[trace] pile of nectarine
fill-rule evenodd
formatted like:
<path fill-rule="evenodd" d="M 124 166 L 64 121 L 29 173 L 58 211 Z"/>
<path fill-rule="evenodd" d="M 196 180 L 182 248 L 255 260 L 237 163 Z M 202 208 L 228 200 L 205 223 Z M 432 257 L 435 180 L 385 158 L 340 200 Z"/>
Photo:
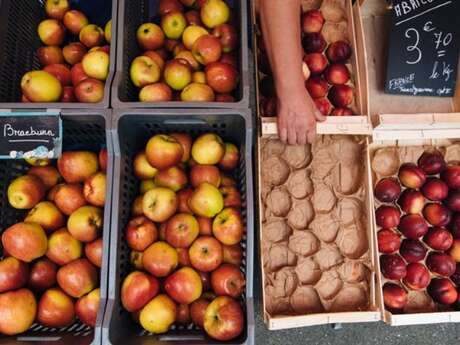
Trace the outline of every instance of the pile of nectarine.
<path fill-rule="evenodd" d="M 43 70 L 27 72 L 21 79 L 22 102 L 81 102 L 96 103 L 101 101 L 104 96 L 104 85 L 109 73 L 109 59 L 111 35 L 111 20 L 107 23 L 104 30 L 98 26 L 90 23 L 84 13 L 70 9 L 69 0 L 47 0 L 44 5 L 45 12 L 48 18 L 40 22 L 37 30 L 41 41 L 44 45 L 37 50 L 37 56 Z"/>
<path fill-rule="evenodd" d="M 232 94 L 239 82 L 238 62 L 236 52 L 238 45 L 238 33 L 232 17 L 231 9 L 224 0 L 161 0 L 159 4 L 158 13 L 160 17 L 158 23 L 144 23 L 137 29 L 137 42 L 143 53 L 131 62 L 130 75 L 132 83 L 140 89 L 139 98 L 141 102 L 177 101 L 204 102 L 231 102 L 235 100 Z"/>
<path fill-rule="evenodd" d="M 49 160 L 30 160 L 32 165 L 26 175 L 17 177 L 9 184 L 7 192 L 9 204 L 15 209 L 28 211 L 23 221 L 10 226 L 2 233 L 3 257 L 0 262 L 0 334 L 13 335 L 27 331 L 34 321 L 44 326 L 54 328 L 69 326 L 74 322 L 76 317 L 85 324 L 94 328 L 100 301 L 99 280 L 103 246 L 102 241 L 103 207 L 105 203 L 107 152 L 104 148 L 99 154 L 87 151 L 72 151 L 64 152 L 57 162 L 57 168 L 51 165 Z"/>
<path fill-rule="evenodd" d="M 145 148 L 133 158 L 134 175 L 140 180 L 140 196 L 135 199 L 132 209 L 132 216 L 125 228 L 124 238 L 131 251 L 130 260 L 135 270 L 124 278 L 121 289 L 121 301 L 123 306 L 141 326 L 149 332 L 166 333 L 174 323 L 184 325 L 194 324 L 204 329 L 209 336 L 219 340 L 228 340 L 236 337 L 243 331 L 244 319 L 240 298 L 245 289 L 245 277 L 240 268 L 243 258 L 243 250 L 241 244 L 245 231 L 241 213 L 242 199 L 235 180 L 220 171 L 231 174 L 239 164 L 239 150 L 233 143 L 224 143 L 218 135 L 210 133 L 200 135 L 193 141 L 190 135 L 182 133 L 174 133 L 170 135 L 159 134 L 150 138 Z"/>
<path fill-rule="evenodd" d="M 407 290 L 425 290 L 434 302 L 443 305 L 450 305 L 455 308 L 460 308 L 460 237 L 460 195 L 458 191 L 460 187 L 460 165 L 447 164 L 442 153 L 436 149 L 425 150 L 416 163 L 405 163 L 400 166 L 397 177 L 390 176 L 382 178 L 375 186 L 374 194 L 380 205 L 375 212 L 375 220 L 380 229 L 377 233 L 381 272 L 388 281 L 383 285 L 383 295 L 386 308 L 393 312 L 403 312 L 408 302 Z"/>
<path fill-rule="evenodd" d="M 354 90 L 351 80 L 351 74 L 347 65 L 352 54 L 352 49 L 348 41 L 338 35 L 331 35 L 323 36 L 322 31 L 329 19 L 323 16 L 321 9 L 311 9 L 301 14 L 302 45 L 304 52 L 302 71 L 305 81 L 305 86 L 320 112 L 325 115 L 342 116 L 353 115 Z M 265 75 L 260 79 L 259 88 L 261 95 L 261 116 L 276 116 L 277 108 L 277 98 L 268 57 L 264 46 L 260 43 L 258 65 L 261 72 Z M 345 20 L 341 16 L 338 20 Z"/>

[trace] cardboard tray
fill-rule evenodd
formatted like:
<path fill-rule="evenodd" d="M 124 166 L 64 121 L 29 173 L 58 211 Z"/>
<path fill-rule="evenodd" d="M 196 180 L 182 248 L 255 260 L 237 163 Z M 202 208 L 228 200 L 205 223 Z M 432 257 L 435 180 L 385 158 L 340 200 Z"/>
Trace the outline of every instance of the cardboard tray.
<path fill-rule="evenodd" d="M 367 135 L 371 134 L 372 129 L 370 123 L 369 110 L 368 106 L 369 100 L 367 87 L 368 83 L 367 68 L 367 62 L 364 39 L 363 26 L 361 19 L 361 11 L 359 5 L 351 0 L 345 0 L 348 25 L 348 34 L 353 53 L 350 61 L 351 65 L 351 73 L 355 86 L 355 94 L 356 106 L 359 115 L 334 117 L 334 116 L 327 117 L 326 121 L 321 123 L 317 123 L 317 134 L 352 134 Z M 253 43 L 255 54 L 256 80 L 256 91 L 258 116 L 263 136 L 269 135 L 273 135 L 277 133 L 277 124 L 276 117 L 262 117 L 260 111 L 260 101 L 258 85 L 259 79 L 262 75 L 258 68 L 257 48 L 258 46 L 257 35 L 253 35 L 254 42 Z M 252 11 L 253 29 L 254 33 L 261 32 L 257 25 L 258 7 L 258 0 L 252 2 Z"/>
<path fill-rule="evenodd" d="M 378 299 L 378 287 L 376 284 L 376 277 L 379 273 L 378 266 L 378 262 L 375 262 L 375 255 L 376 245 L 373 228 L 373 209 L 367 206 L 367 212 L 368 216 L 366 221 L 367 235 L 369 243 L 369 248 L 368 252 L 370 263 L 369 291 L 370 293 L 369 302 L 370 306 L 368 311 L 341 312 L 333 313 L 321 313 L 291 316 L 272 316 L 266 311 L 265 290 L 265 275 L 263 261 L 263 251 L 260 247 L 261 258 L 259 263 L 261 268 L 262 290 L 262 314 L 266 325 L 269 330 L 277 330 L 309 326 L 339 323 L 350 323 L 373 322 L 381 320 L 381 308 Z M 257 196 L 259 235 L 259 248 L 264 240 L 262 218 L 263 220 L 262 199 L 260 189 L 262 185 L 261 171 L 262 167 L 261 156 L 261 148 L 262 134 L 259 130 L 257 141 L 257 147 L 256 184 L 258 187 Z M 364 204 L 371 205 L 373 194 L 366 188 L 366 194 Z M 368 182 L 371 178 L 366 161 L 366 169 L 364 185 L 366 187 Z M 365 160 L 365 155 L 363 151 L 363 160 Z M 271 136 L 273 139 L 277 136 Z"/>

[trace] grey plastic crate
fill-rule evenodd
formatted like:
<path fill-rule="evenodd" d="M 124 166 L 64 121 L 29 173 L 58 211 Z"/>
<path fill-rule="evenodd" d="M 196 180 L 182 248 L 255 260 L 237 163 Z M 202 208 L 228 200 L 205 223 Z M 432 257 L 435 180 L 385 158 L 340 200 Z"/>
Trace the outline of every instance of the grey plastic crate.
<path fill-rule="evenodd" d="M 234 110 L 150 110 L 140 109 L 121 111 L 114 112 L 113 123 L 113 138 L 115 153 L 112 216 L 112 225 L 109 280 L 109 294 L 103 328 L 102 344 L 147 344 L 151 345 L 172 344 L 190 345 L 207 344 L 220 344 L 204 335 L 204 331 L 198 329 L 192 324 L 187 327 L 175 326 L 168 333 L 161 335 L 151 335 L 133 322 L 129 313 L 123 309 L 120 299 L 121 280 L 130 272 L 129 251 L 124 236 L 124 229 L 130 218 L 131 205 L 137 194 L 139 183 L 134 176 L 132 165 L 134 155 L 143 148 L 150 137 L 156 133 L 183 132 L 196 136 L 204 132 L 216 132 L 225 140 L 231 141 L 239 146 L 241 154 L 239 166 L 235 175 L 242 193 L 243 204 L 242 213 L 247 231 L 244 243 L 245 257 L 241 268 L 246 275 L 246 291 L 243 299 L 246 306 L 246 328 L 244 333 L 229 344 L 253 344 L 254 335 L 253 287 L 254 204 L 252 158 L 252 120 L 249 112 Z"/>
<path fill-rule="evenodd" d="M 112 17 L 112 42 L 110 52 L 110 61 L 109 74 L 105 84 L 104 99 L 98 103 L 79 103 L 75 102 L 69 103 L 21 103 L 22 94 L 20 85 L 22 76 L 28 71 L 40 69 L 40 64 L 36 52 L 39 47 L 43 45 L 38 37 L 37 28 L 39 23 L 45 19 L 44 0 L 0 0 L 0 108 L 44 109 L 53 108 L 76 109 L 88 108 L 93 109 L 107 109 L 110 105 L 110 92 L 115 70 L 118 0 L 70 0 L 72 9 L 81 9 L 88 17 L 90 22 L 103 26 Z M 79 39 L 68 39 L 73 42 Z"/>
<path fill-rule="evenodd" d="M 119 108 L 123 109 L 130 108 L 231 108 L 246 109 L 249 107 L 250 87 L 250 78 L 248 66 L 249 55 L 248 44 L 248 17 L 247 0 L 226 0 L 229 5 L 234 9 L 238 17 L 238 27 L 240 34 L 239 67 L 240 75 L 240 82 L 235 94 L 236 102 L 182 102 L 178 101 L 164 102 L 140 102 L 138 97 L 139 93 L 139 89 L 131 82 L 129 71 L 130 65 L 134 58 L 141 54 L 141 51 L 137 44 L 136 33 L 139 26 L 144 23 L 150 21 L 158 22 L 157 11 L 159 0 L 119 0 L 118 31 L 119 43 L 117 49 L 117 61 L 115 77 L 112 87 L 112 104 L 114 108 Z"/>
<path fill-rule="evenodd" d="M 114 155 L 111 137 L 109 129 L 111 116 L 111 110 L 64 110 L 61 116 L 63 123 L 63 150 L 78 150 L 83 149 L 97 151 L 103 147 L 107 147 L 108 155 L 106 197 L 108 201 L 104 209 L 103 240 L 103 253 L 102 266 L 100 272 L 100 292 L 101 300 L 95 329 L 81 323 L 78 319 L 70 326 L 63 328 L 51 328 L 42 326 L 36 323 L 26 332 L 13 337 L 4 336 L 0 334 L 0 344 L 16 345 L 33 344 L 78 345 L 101 344 L 101 330 L 107 298 L 108 284 L 109 253 L 111 208 L 111 198 L 113 171 L 113 159 Z M 14 209 L 7 203 L 7 189 L 10 181 L 16 177 L 25 174 L 29 165 L 22 160 L 0 160 L 0 235 L 6 229 L 17 222 L 22 221 L 27 211 Z"/>

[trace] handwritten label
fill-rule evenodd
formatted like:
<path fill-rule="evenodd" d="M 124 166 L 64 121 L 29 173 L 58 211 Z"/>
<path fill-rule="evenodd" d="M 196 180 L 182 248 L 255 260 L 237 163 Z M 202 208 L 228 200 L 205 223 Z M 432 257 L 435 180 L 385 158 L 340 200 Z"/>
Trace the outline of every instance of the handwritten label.
<path fill-rule="evenodd" d="M 0 113 L 0 158 L 9 159 L 20 159 L 33 157 L 42 158 L 56 158 L 60 155 L 62 146 L 61 134 L 62 130 L 61 120 L 58 114 L 48 115 L 50 114 L 20 113 Z"/>
<path fill-rule="evenodd" d="M 392 94 L 402 94 L 418 96 L 429 96 L 452 97 L 455 91 L 460 43 L 459 17 L 460 11 L 460 0 L 393 0 L 392 30 L 390 36 L 389 54 L 385 92 Z"/>

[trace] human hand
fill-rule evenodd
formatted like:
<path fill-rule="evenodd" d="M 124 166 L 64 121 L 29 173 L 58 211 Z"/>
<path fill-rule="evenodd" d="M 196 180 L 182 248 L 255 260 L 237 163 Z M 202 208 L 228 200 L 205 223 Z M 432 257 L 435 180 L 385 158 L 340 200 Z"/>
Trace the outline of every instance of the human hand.
<path fill-rule="evenodd" d="M 316 121 L 325 121 L 326 117 L 320 113 L 311 97 L 302 85 L 302 87 L 297 89 L 298 91 L 292 92 L 280 93 L 278 101 L 278 131 L 279 137 L 282 141 L 291 145 L 304 145 L 307 143 L 312 143 L 316 135 Z"/>

